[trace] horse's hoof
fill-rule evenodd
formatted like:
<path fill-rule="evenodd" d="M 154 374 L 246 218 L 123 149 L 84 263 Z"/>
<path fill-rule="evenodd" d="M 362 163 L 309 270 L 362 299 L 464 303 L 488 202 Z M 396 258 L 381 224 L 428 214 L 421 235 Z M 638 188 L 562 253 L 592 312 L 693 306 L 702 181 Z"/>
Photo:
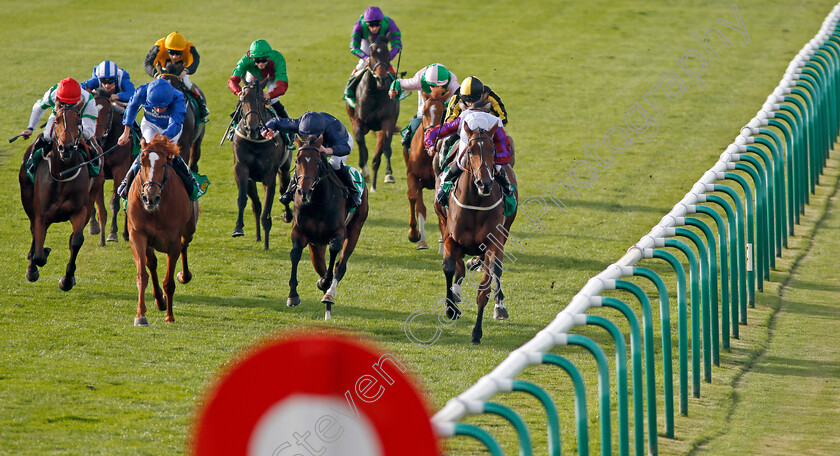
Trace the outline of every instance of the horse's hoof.
<path fill-rule="evenodd" d="M 416 246 L 416 249 L 419 250 L 429 249 L 429 245 L 424 241 L 419 241 Z"/>
<path fill-rule="evenodd" d="M 74 276 L 69 278 L 69 281 L 67 276 L 63 276 L 59 281 L 59 287 L 61 290 L 66 292 L 71 290 L 76 284 L 76 280 Z"/>
<path fill-rule="evenodd" d="M 322 278 L 316 282 L 316 284 L 317 288 L 321 291 L 326 292 L 329 288 L 331 284 L 331 282 L 327 282 Z"/>
<path fill-rule="evenodd" d="M 480 345 L 481 343 L 480 339 L 474 339 L 471 341 L 471 345 Z"/>
<path fill-rule="evenodd" d="M 42 259 L 35 258 L 35 265 L 38 267 L 44 267 L 47 263 L 49 255 L 51 251 L 51 248 L 47 247 L 43 248 L 44 255 Z"/>
<path fill-rule="evenodd" d="M 181 284 L 186 284 L 190 282 L 192 278 L 192 274 L 190 273 L 185 274 L 183 270 L 177 274 L 177 278 Z"/>
<path fill-rule="evenodd" d="M 418 231 L 411 229 L 409 231 L 408 238 L 410 242 L 416 242 L 420 241 L 421 237 L 419 231 Z"/>
<path fill-rule="evenodd" d="M 465 264 L 468 269 L 469 267 L 469 270 L 474 271 L 478 269 L 481 265 L 481 261 L 480 257 L 471 257 Z"/>
<path fill-rule="evenodd" d="M 462 316 L 462 312 L 459 307 L 452 305 L 455 307 L 448 307 L 446 311 L 446 316 L 449 320 L 453 321 L 458 319 Z"/>
<path fill-rule="evenodd" d="M 377 191 L 375 187 L 376 186 L 371 186 L 370 188 L 370 192 L 372 193 L 376 193 Z"/>
<path fill-rule="evenodd" d="M 508 318 L 509 318 L 509 314 L 506 308 L 504 307 L 495 307 L 494 310 L 493 318 L 499 320 L 504 320 Z"/>
<path fill-rule="evenodd" d="M 118 237 L 115 233 L 111 233 L 106 239 L 107 242 L 118 242 Z"/>
<path fill-rule="evenodd" d="M 38 280 L 39 278 L 39 271 L 36 267 L 31 269 L 27 269 L 26 276 L 27 280 L 30 282 L 34 282 Z"/>
<path fill-rule="evenodd" d="M 134 326 L 139 327 L 148 327 L 149 323 L 146 317 L 142 317 L 138 317 L 134 319 Z"/>
<path fill-rule="evenodd" d="M 165 298 L 159 299 L 155 299 L 158 309 L 161 311 L 166 311 L 167 309 L 167 304 Z"/>
<path fill-rule="evenodd" d="M 321 301 L 322 303 L 327 304 L 333 304 L 334 302 L 335 297 L 329 293 L 326 293 L 323 297 Z"/>
<path fill-rule="evenodd" d="M 123 236 L 124 241 L 128 242 L 130 241 L 130 237 L 128 233 L 124 231 Z"/>
<path fill-rule="evenodd" d="M 98 223 L 91 222 L 89 225 L 89 234 L 94 235 L 100 234 L 101 230 L 101 229 Z"/>
<path fill-rule="evenodd" d="M 281 218 L 283 222 L 287 223 L 291 223 L 293 219 L 293 215 L 291 211 L 285 211 L 282 216 Z"/>
<path fill-rule="evenodd" d="M 384 181 L 386 183 L 395 183 L 395 179 L 393 175 L 391 174 L 386 174 Z"/>
<path fill-rule="evenodd" d="M 301 302 L 301 300 L 299 296 L 290 297 L 287 299 L 287 301 L 286 305 L 289 307 L 294 307 L 298 306 Z"/>
<path fill-rule="evenodd" d="M 232 237 L 239 237 L 244 236 L 244 232 L 243 229 L 239 228 L 237 228 L 233 230 Z"/>

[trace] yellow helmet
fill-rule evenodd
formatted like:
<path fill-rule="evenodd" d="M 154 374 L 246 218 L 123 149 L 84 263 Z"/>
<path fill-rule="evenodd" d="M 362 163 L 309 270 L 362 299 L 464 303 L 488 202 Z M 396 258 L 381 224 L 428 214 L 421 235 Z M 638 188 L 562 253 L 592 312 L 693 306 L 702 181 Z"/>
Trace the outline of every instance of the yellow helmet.
<path fill-rule="evenodd" d="M 178 32 L 173 32 L 165 38 L 164 44 L 167 49 L 179 51 L 184 51 L 187 45 L 187 42 L 183 35 Z"/>

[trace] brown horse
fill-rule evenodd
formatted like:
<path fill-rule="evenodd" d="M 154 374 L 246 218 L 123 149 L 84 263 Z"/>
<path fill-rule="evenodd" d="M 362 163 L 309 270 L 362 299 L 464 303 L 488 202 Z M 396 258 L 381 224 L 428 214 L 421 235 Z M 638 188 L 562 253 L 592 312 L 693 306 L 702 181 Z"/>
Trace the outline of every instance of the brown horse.
<path fill-rule="evenodd" d="M 131 157 L 132 145 L 117 146 L 117 141 L 123 130 L 122 125 L 123 115 L 117 111 L 107 95 L 98 91 L 94 98 L 98 108 L 98 114 L 95 137 L 104 152 L 116 147 L 105 155 L 100 173 L 104 175 L 103 184 L 105 179 L 112 179 L 114 183 L 111 197 L 109 201 L 112 215 L 110 232 L 107 237 L 107 241 L 116 242 L 118 229 L 117 217 L 120 209 L 120 200 L 116 192 L 117 187 L 126 175 L 131 164 Z M 94 235 L 100 234 L 100 246 L 104 246 L 106 241 L 105 232 L 108 214 L 104 200 L 104 185 L 97 189 L 95 200 L 96 205 L 90 219 L 89 232 Z M 128 228 L 124 226 L 123 235 L 124 239 L 128 240 Z"/>
<path fill-rule="evenodd" d="M 82 129 L 80 113 L 76 105 L 63 105 L 59 104 L 55 107 L 54 136 L 51 150 L 45 152 L 43 158 L 36 169 L 33 183 L 26 174 L 26 160 L 33 154 L 32 145 L 27 149 L 19 174 L 19 180 L 21 191 L 21 202 L 30 221 L 32 243 L 27 257 L 29 261 L 26 276 L 31 283 L 39 279 L 39 268 L 46 265 L 50 249 L 44 246 L 47 230 L 51 224 L 67 221 L 71 222 L 73 232 L 69 238 L 70 258 L 64 275 L 59 281 L 60 290 L 69 291 L 76 283 L 75 275 L 77 255 L 84 242 L 83 231 L 93 207 L 93 201 L 90 197 L 92 181 L 86 166 L 79 167 L 67 176 L 62 176 L 61 172 L 78 165 L 85 160 L 82 154 Z"/>
<path fill-rule="evenodd" d="M 262 138 L 261 131 L 270 118 L 263 92 L 263 81 L 256 80 L 245 84 L 240 109 L 242 113 L 241 119 L 235 130 L 235 136 L 232 142 L 234 157 L 234 174 L 238 189 L 238 215 L 232 237 L 244 236 L 244 208 L 250 196 L 256 227 L 256 241 L 261 242 L 260 223 L 264 232 L 264 250 L 269 249 L 269 235 L 272 225 L 271 212 L 273 205 L 278 171 L 280 175 L 282 188 L 287 188 L 291 179 L 289 173 L 292 155 L 286 147 L 282 135 L 276 135 L 274 140 Z M 263 183 L 265 207 L 262 207 L 256 186 L 257 181 Z M 286 204 L 283 216 L 284 221 L 292 221 L 292 212 Z"/>
<path fill-rule="evenodd" d="M 393 78 L 390 73 L 390 57 L 387 38 L 380 36 L 370 47 L 370 56 L 360 78 L 356 91 L 356 108 L 347 104 L 346 109 L 352 124 L 354 138 L 359 150 L 359 166 L 365 177 L 371 181 L 371 191 L 375 191 L 378 172 L 383 152 L 386 159 L 386 182 L 393 182 L 393 173 L 391 165 L 391 142 L 399 112 L 399 102 L 389 97 L 388 92 Z M 372 161 L 373 173 L 371 178 L 367 165 L 368 151 L 365 141 L 365 135 L 370 131 L 377 131 L 376 150 Z"/>
<path fill-rule="evenodd" d="M 130 189 L 126 210 L 129 228 L 131 248 L 137 270 L 138 305 L 134 326 L 148 326 L 145 302 L 145 291 L 151 274 L 155 300 L 160 311 L 166 310 L 166 322 L 174 322 L 173 301 L 175 286 L 173 279 L 175 266 L 180 254 L 183 270 L 176 276 L 183 285 L 192 279 L 187 260 L 187 249 L 194 236 L 199 211 L 197 202 L 191 202 L 184 183 L 171 168 L 171 162 L 179 153 L 178 147 L 160 134 L 156 134 L 154 138 L 146 145 L 140 156 L 141 168 Z M 162 290 L 158 281 L 156 250 L 167 254 L 166 271 Z"/>
<path fill-rule="evenodd" d="M 425 224 L 427 213 L 422 194 L 422 189 L 434 189 L 437 175 L 433 168 L 433 157 L 426 152 L 424 141 L 424 133 L 429 129 L 441 124 L 445 111 L 445 100 L 448 94 L 445 87 L 433 87 L 430 94 L 421 93 L 425 99 L 421 127 L 416 130 L 412 139 L 410 148 L 403 151 L 406 166 L 407 180 L 407 192 L 410 209 L 409 231 L 408 236 L 410 242 L 417 242 L 416 249 L 428 249 L 429 247 L 426 239 Z"/>
<path fill-rule="evenodd" d="M 297 291 L 297 269 L 304 247 L 309 246 L 314 269 L 320 277 L 316 286 L 325 293 L 321 301 L 325 304 L 325 320 L 331 319 L 331 307 L 336 297 L 338 284 L 345 275 L 348 260 L 354 249 L 368 214 L 368 191 L 364 188 L 361 204 L 353 214 L 349 213 L 343 185 L 332 169 L 325 155 L 318 152 L 323 140 L 320 134 L 297 138 L 298 154 L 296 161 L 296 176 L 298 187 L 295 196 L 293 228 L 291 232 L 292 246 L 290 255 L 292 264 L 289 296 L 286 305 L 291 307 L 299 305 L 301 301 Z M 329 246 L 330 258 L 328 268 L 325 262 L 325 249 Z M 341 257 L 336 265 L 335 260 L 340 251 Z"/>
<path fill-rule="evenodd" d="M 201 154 L 201 145 L 205 132 L 205 126 L 203 122 L 196 125 L 198 118 L 197 109 L 190 100 L 189 91 L 179 77 L 183 69 L 183 62 L 177 64 L 170 62 L 157 76 L 157 78 L 163 78 L 170 82 L 172 86 L 182 92 L 187 103 L 187 107 L 182 128 L 182 133 L 177 144 L 180 149 L 180 154 L 182 158 L 189 166 L 192 171 L 198 172 L 198 164 Z"/>
<path fill-rule="evenodd" d="M 479 344 L 483 334 L 482 329 L 483 312 L 489 298 L 491 287 L 495 287 L 495 301 L 494 318 L 505 319 L 509 315 L 504 305 L 500 279 L 503 271 L 504 248 L 515 214 L 505 218 L 503 211 L 503 195 L 494 178 L 494 148 L 493 137 L 497 126 L 486 131 L 479 128 L 472 130 L 464 123 L 464 129 L 468 136 L 466 171 L 458 178 L 450 195 L 445 227 L 443 272 L 446 278 L 447 316 L 452 319 L 460 318 L 461 312 L 456 303 L 461 301 L 460 294 L 465 275 L 464 254 L 483 257 L 479 265 L 484 273 L 478 286 L 476 323 L 472 333 L 472 344 Z M 512 183 L 516 183 L 512 168 L 505 169 Z"/>

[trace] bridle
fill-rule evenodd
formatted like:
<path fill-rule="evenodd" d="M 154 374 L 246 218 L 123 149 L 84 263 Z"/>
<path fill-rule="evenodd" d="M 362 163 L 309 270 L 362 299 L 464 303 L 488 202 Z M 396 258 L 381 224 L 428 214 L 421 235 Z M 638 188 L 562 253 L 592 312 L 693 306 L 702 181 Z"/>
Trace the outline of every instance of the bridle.
<path fill-rule="evenodd" d="M 170 166 L 167 159 L 165 152 L 149 149 L 143 149 L 142 153 L 143 152 L 148 153 L 155 153 L 163 157 L 165 161 L 164 164 L 164 174 L 163 178 L 161 182 L 151 180 L 147 181 L 141 181 L 140 194 L 142 200 L 147 200 L 146 191 L 147 187 L 152 186 L 157 186 L 161 192 L 166 184 L 168 176 L 168 169 Z"/>
<path fill-rule="evenodd" d="M 322 178 L 323 174 L 321 173 L 322 167 L 320 156 L 318 158 L 319 161 L 318 166 L 318 174 L 315 176 L 303 173 L 305 174 L 295 175 L 296 183 L 299 189 L 301 186 L 301 182 L 307 180 L 307 179 L 312 181 L 311 188 L 313 188 L 319 183 Z M 310 159 L 310 157 L 301 157 L 302 152 L 305 150 L 313 150 L 317 152 L 319 151 L 319 148 L 311 144 L 307 144 L 299 147 L 298 156 L 295 163 L 300 163 L 301 158 Z"/>
<path fill-rule="evenodd" d="M 78 153 L 82 132 L 81 116 L 79 110 L 75 104 L 72 105 L 66 104 L 55 110 L 55 114 L 56 122 L 60 117 L 63 127 L 62 134 L 69 130 L 67 117 L 64 115 L 65 111 L 70 111 L 75 112 L 78 117 L 77 133 L 71 146 L 65 147 L 63 142 L 55 135 L 53 148 L 45 154 L 45 158 L 49 158 L 53 151 L 58 152 L 59 158 L 62 162 L 67 163 L 72 158 L 73 154 Z M 57 182 L 67 182 L 73 180 L 80 174 L 81 168 L 74 174 L 71 177 L 62 179 L 57 177 L 53 174 L 52 161 L 48 159 L 49 173 L 51 178 Z"/>
<path fill-rule="evenodd" d="M 102 128 L 103 133 L 101 137 L 99 138 L 100 146 L 104 147 L 104 142 L 106 141 L 112 126 L 114 115 L 114 109 L 111 103 L 110 98 L 105 97 L 98 94 L 96 98 L 102 98 L 106 100 L 106 104 L 102 107 L 108 106 L 108 117 L 107 121 L 104 125 L 99 122 L 97 117 L 96 129 Z"/>
<path fill-rule="evenodd" d="M 256 95 L 257 93 L 261 94 L 262 90 L 261 86 L 257 80 L 252 83 L 246 83 L 245 90 L 251 89 L 255 91 L 254 102 L 257 106 L 256 109 L 250 109 L 243 114 L 242 117 L 243 124 L 247 126 L 249 116 L 256 114 L 259 120 L 257 134 L 267 127 L 264 119 L 268 116 L 267 115 L 264 100 L 259 100 L 260 95 Z M 247 135 L 241 132 L 238 125 L 235 131 L 238 136 L 253 142 L 261 142 L 259 143 L 270 141 L 269 139 L 265 138 L 254 139 Z M 245 105 L 245 101 L 243 98 L 243 108 Z"/>
<path fill-rule="evenodd" d="M 488 172 L 491 177 L 494 175 L 494 171 L 486 162 L 484 158 L 484 146 L 485 142 L 481 140 L 488 140 L 492 145 L 493 138 L 489 136 L 484 135 L 480 135 L 473 138 L 469 138 L 467 144 L 467 155 L 472 155 L 476 154 L 470 146 L 473 142 L 477 142 L 478 146 L 478 153 L 481 159 L 481 165 L 478 169 L 485 168 L 489 171 Z M 476 175 L 471 166 L 468 166 L 468 170 L 471 174 Z"/>

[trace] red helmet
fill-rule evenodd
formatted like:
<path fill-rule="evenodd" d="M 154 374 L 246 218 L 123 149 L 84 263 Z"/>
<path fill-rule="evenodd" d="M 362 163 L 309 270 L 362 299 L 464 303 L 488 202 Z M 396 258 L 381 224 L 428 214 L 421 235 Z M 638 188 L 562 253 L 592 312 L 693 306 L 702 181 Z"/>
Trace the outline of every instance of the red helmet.
<path fill-rule="evenodd" d="M 60 81 L 56 92 L 56 96 L 61 103 L 72 104 L 79 102 L 81 97 L 81 87 L 79 83 L 72 78 L 67 78 Z"/>

